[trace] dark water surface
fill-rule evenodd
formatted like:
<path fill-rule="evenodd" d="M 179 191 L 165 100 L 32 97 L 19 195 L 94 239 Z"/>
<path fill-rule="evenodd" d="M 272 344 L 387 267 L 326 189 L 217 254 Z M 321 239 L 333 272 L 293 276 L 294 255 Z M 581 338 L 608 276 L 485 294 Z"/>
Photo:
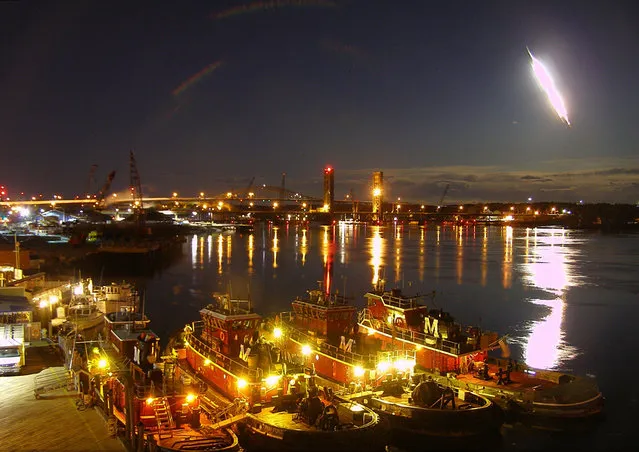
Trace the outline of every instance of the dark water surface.
<path fill-rule="evenodd" d="M 451 313 L 462 323 L 480 324 L 483 328 L 509 335 L 513 357 L 532 366 L 595 375 L 606 398 L 607 419 L 594 429 L 567 435 L 520 427 L 503 428 L 501 450 L 553 449 L 574 450 L 618 450 L 632 448 L 638 415 L 639 285 L 639 235 L 613 235 L 551 228 L 531 229 L 489 226 L 459 227 L 449 226 L 407 227 L 338 226 L 306 229 L 285 225 L 258 227 L 252 234 L 226 233 L 188 237 L 182 256 L 176 263 L 141 282 L 146 294 L 145 308 L 152 321 L 152 327 L 164 339 L 187 323 L 199 319 L 198 310 L 207 304 L 213 292 L 230 292 L 237 297 L 251 296 L 257 312 L 266 313 L 288 309 L 293 298 L 318 285 L 318 281 L 330 278 L 333 289 L 353 297 L 363 307 L 363 294 L 379 279 L 386 280 L 386 287 L 403 287 L 406 293 L 435 293 L 435 303 Z M 411 450 L 422 450 L 428 445 L 416 444 Z"/>

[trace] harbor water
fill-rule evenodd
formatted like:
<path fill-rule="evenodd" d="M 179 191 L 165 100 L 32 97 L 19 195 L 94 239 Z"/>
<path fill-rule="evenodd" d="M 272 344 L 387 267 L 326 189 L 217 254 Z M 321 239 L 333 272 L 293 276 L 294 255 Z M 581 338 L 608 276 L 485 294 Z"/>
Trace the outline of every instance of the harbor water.
<path fill-rule="evenodd" d="M 154 329 L 164 340 L 190 322 L 199 319 L 198 310 L 207 305 L 214 292 L 230 292 L 235 298 L 250 296 L 257 312 L 264 314 L 290 309 L 290 302 L 322 281 L 329 281 L 332 289 L 353 298 L 357 306 L 363 306 L 363 294 L 376 282 L 383 279 L 387 288 L 400 287 L 407 293 L 431 293 L 434 305 L 451 313 L 459 322 L 508 335 L 513 358 L 535 367 L 594 375 L 606 399 L 606 418 L 595 427 L 583 432 L 562 433 L 517 425 L 504 427 L 498 448 L 502 450 L 535 450 L 548 449 L 609 450 L 624 449 L 634 442 L 633 427 L 638 407 L 637 365 L 639 301 L 639 235 L 547 228 L 531 229 L 481 225 L 465 226 L 435 225 L 423 227 L 403 225 L 378 226 L 340 225 L 305 228 L 296 224 L 264 225 L 250 233 L 228 232 L 188 236 L 181 257 L 170 265 L 136 281 L 145 294 L 145 308 Z M 107 267 L 101 273 L 104 278 L 133 278 Z M 421 443 L 401 449 L 423 450 L 426 445 Z"/>

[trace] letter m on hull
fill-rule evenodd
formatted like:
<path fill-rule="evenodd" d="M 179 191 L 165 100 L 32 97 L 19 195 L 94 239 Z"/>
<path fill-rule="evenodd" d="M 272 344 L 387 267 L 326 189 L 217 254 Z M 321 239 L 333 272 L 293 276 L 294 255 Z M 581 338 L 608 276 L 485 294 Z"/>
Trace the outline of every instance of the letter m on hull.
<path fill-rule="evenodd" d="M 432 335 L 436 337 L 439 337 L 438 328 L 438 319 L 435 319 L 430 317 L 426 317 L 424 320 L 424 333 Z"/>

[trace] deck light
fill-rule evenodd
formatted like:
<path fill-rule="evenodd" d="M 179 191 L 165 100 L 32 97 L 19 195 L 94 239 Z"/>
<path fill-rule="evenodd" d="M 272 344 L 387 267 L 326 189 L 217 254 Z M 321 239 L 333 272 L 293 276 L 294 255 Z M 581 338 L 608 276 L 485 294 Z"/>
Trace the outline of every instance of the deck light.
<path fill-rule="evenodd" d="M 269 375 L 265 380 L 267 387 L 274 387 L 278 382 L 280 378 L 280 376 L 276 375 Z"/>
<path fill-rule="evenodd" d="M 382 361 L 377 364 L 377 370 L 378 370 L 383 373 L 384 373 L 391 367 L 391 363 L 387 361 Z"/>
<path fill-rule="evenodd" d="M 311 351 L 311 347 L 308 345 L 303 345 L 301 350 L 303 355 L 306 356 L 310 355 Z"/>
<path fill-rule="evenodd" d="M 248 384 L 246 380 L 240 378 L 240 379 L 237 380 L 237 385 L 238 389 L 242 389 L 245 388 Z"/>
<path fill-rule="evenodd" d="M 100 359 L 98 363 L 98 367 L 102 369 L 106 368 L 108 364 L 107 360 L 103 358 L 104 359 Z"/>
<path fill-rule="evenodd" d="M 413 360 L 405 359 L 399 359 L 394 362 L 394 367 L 401 372 L 407 371 L 413 367 L 414 367 L 415 363 Z"/>
<path fill-rule="evenodd" d="M 362 366 L 361 366 L 358 365 L 353 368 L 353 373 L 355 377 L 361 377 L 364 375 L 365 371 Z"/>
<path fill-rule="evenodd" d="M 278 327 L 275 327 L 273 331 L 273 336 L 276 338 L 280 338 L 282 335 L 282 329 Z"/>
<path fill-rule="evenodd" d="M 196 398 L 197 397 L 193 394 L 191 394 L 189 393 L 186 397 L 186 402 L 188 403 L 192 403 Z"/>

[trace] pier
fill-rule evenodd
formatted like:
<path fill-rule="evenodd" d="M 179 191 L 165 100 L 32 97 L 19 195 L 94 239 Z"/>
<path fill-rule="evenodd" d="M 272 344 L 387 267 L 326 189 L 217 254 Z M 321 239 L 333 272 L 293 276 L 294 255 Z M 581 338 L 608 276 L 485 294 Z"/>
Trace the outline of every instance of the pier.
<path fill-rule="evenodd" d="M 76 408 L 77 393 L 62 388 L 43 394 L 38 400 L 34 395 L 34 384 L 36 373 L 47 367 L 61 365 L 60 358 L 45 341 L 39 341 L 27 349 L 27 362 L 24 369 L 26 374 L 7 378 L 0 378 L 0 406 L 2 410 L 3 427 L 0 431 L 0 442 L 2 450 L 21 451 L 19 450 L 60 451 L 123 451 L 127 450 L 119 439 L 110 435 L 104 418 L 100 411 L 92 408 L 81 410 Z"/>

